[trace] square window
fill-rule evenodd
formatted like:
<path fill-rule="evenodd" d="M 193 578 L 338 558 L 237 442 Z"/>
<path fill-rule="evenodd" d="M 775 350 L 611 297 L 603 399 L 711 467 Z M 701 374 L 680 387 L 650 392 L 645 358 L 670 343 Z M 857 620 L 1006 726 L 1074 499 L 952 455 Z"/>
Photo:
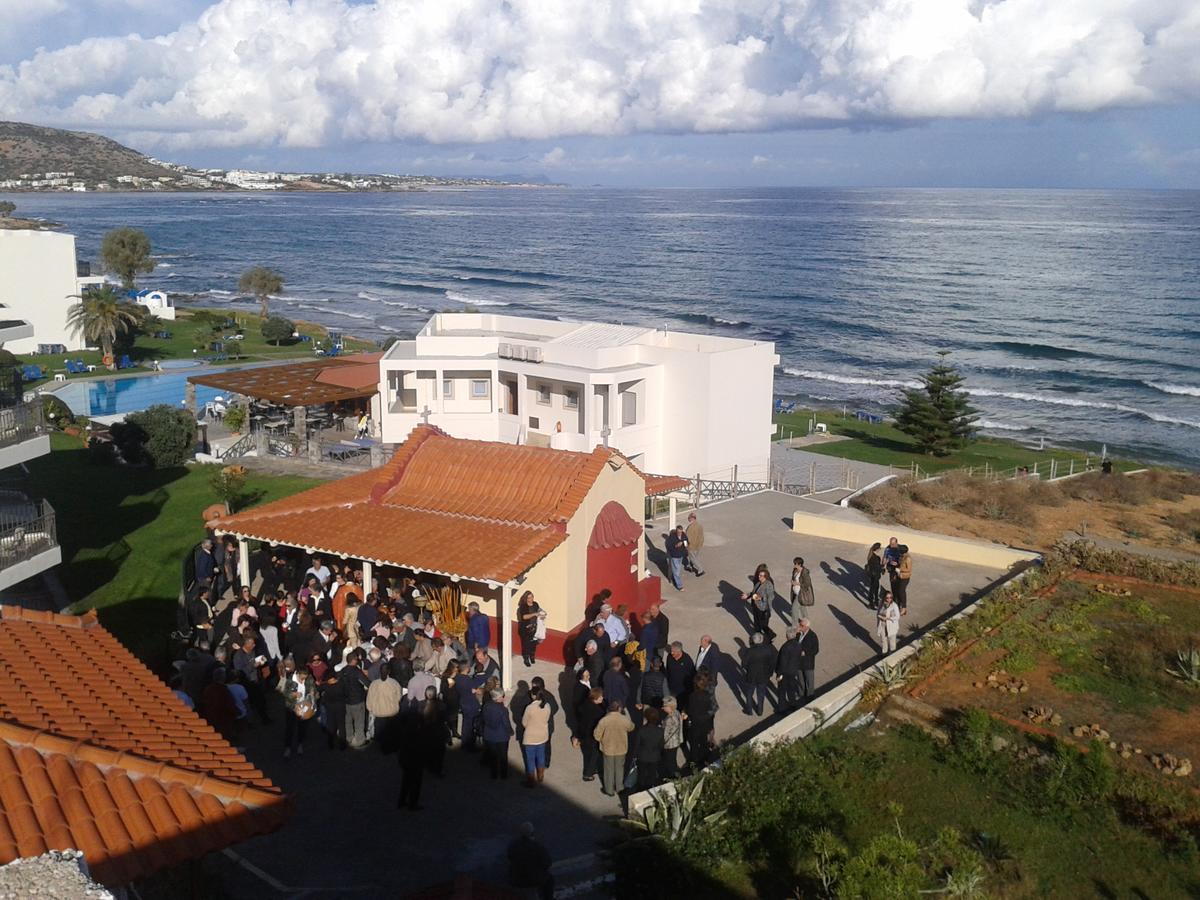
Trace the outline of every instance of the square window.
<path fill-rule="evenodd" d="M 577 390 L 569 389 L 564 392 L 564 407 L 568 409 L 578 409 L 579 403 L 579 393 Z"/>
<path fill-rule="evenodd" d="M 549 385 L 542 384 L 537 387 L 537 401 L 539 404 L 548 406 L 551 405 L 551 390 Z"/>
<path fill-rule="evenodd" d="M 442 384 L 442 395 L 443 399 L 454 399 L 454 379 L 443 379 Z"/>
<path fill-rule="evenodd" d="M 472 398 L 479 399 L 490 397 L 490 380 L 484 379 L 473 379 L 471 382 L 471 394 Z"/>

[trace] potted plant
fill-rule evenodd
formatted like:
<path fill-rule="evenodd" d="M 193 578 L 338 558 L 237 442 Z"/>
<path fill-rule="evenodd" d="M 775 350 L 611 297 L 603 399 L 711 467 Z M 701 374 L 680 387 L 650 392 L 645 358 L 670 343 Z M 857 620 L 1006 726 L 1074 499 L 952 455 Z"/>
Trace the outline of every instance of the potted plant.
<path fill-rule="evenodd" d="M 247 411 L 243 406 L 233 405 L 225 412 L 223 421 L 227 428 L 235 435 L 239 434 L 246 423 Z"/>

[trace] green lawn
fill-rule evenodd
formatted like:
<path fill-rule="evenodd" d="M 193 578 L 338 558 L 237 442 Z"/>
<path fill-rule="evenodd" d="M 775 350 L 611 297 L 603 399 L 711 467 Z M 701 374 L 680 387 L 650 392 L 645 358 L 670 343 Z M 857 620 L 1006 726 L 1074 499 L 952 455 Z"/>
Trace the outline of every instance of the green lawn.
<path fill-rule="evenodd" d="M 1079 468 L 1086 456 L 1080 451 L 1051 448 L 1041 451 L 1027 448 L 1013 441 L 985 438 L 973 440 L 962 450 L 945 457 L 933 457 L 919 451 L 913 439 L 889 423 L 873 424 L 842 416 L 840 412 L 827 410 L 798 410 L 789 414 L 776 414 L 772 420 L 778 425 L 776 439 L 807 434 L 811 417 L 828 426 L 830 433 L 845 436 L 846 440 L 808 446 L 802 449 L 824 455 L 909 469 L 916 463 L 924 473 L 967 467 L 1009 470 L 1019 466 L 1039 467 L 1039 471 L 1046 472 L 1051 459 L 1059 460 L 1061 466 L 1069 466 L 1072 459 Z M 1120 469 L 1134 469 L 1134 464 L 1118 460 L 1113 463 Z M 1091 462 L 1096 465 L 1096 457 L 1093 453 Z"/>
<path fill-rule="evenodd" d="M 315 358 L 315 346 L 329 347 L 328 329 L 312 323 L 297 323 L 297 331 L 312 338 L 312 342 L 299 342 L 277 346 L 268 344 L 261 334 L 258 314 L 241 311 L 213 310 L 217 326 L 229 319 L 236 324 L 231 327 L 214 327 L 214 321 L 201 310 L 179 309 L 174 322 L 163 322 L 159 330 L 170 333 L 170 338 L 158 338 L 139 334 L 128 354 L 136 365 L 134 372 L 149 369 L 154 360 L 170 360 L 202 358 L 214 355 L 211 345 L 215 341 L 222 341 L 230 364 L 240 361 L 258 361 L 293 358 Z M 21 364 L 37 364 L 47 371 L 47 379 L 31 382 L 26 386 L 35 386 L 52 378 L 56 372 L 64 372 L 65 359 L 80 360 L 97 367 L 96 371 L 85 375 L 67 375 L 69 379 L 104 376 L 112 374 L 101 366 L 101 354 L 98 350 L 70 352 L 67 356 L 28 354 L 18 357 Z M 376 350 L 376 345 L 366 341 L 343 339 L 344 349 L 351 352 Z M 242 340 L 229 339 L 240 331 Z"/>
<path fill-rule="evenodd" d="M 77 611 L 98 608 L 102 623 L 152 668 L 161 664 L 169 632 L 174 628 L 176 602 L 180 587 L 181 565 L 186 554 L 204 535 L 201 510 L 217 501 L 208 481 L 215 466 L 192 465 L 166 470 L 94 466 L 77 440 L 61 434 L 52 435 L 53 453 L 28 463 L 35 490 L 51 502 L 57 513 L 58 534 L 64 561 L 58 571 Z M 246 487 L 260 502 L 278 499 L 315 485 L 315 480 L 297 477 L 250 476 Z"/>

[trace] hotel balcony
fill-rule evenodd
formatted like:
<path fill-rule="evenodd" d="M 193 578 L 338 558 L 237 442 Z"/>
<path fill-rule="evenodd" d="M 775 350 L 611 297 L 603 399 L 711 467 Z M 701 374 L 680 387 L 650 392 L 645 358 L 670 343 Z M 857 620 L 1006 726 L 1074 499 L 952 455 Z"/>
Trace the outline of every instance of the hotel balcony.
<path fill-rule="evenodd" d="M 0 490 L 0 591 L 5 590 L 60 563 L 62 559 L 61 550 L 57 539 L 55 511 L 47 501 L 32 501 L 21 492 Z"/>
<path fill-rule="evenodd" d="M 5 398 L 0 397 L 0 471 L 24 463 L 50 452 L 49 430 L 44 423 L 40 400 L 33 403 L 14 402 L 4 403 Z"/>

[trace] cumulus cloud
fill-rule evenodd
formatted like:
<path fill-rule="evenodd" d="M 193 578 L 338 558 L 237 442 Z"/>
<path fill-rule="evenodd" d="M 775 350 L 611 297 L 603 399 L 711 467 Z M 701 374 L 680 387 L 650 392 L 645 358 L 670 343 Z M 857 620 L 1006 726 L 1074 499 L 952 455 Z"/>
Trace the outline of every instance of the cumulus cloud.
<path fill-rule="evenodd" d="M 370 5 L 331 0 L 222 0 L 174 31 L 157 36 L 96 37 L 0 68 L 0 116 L 74 127 L 96 127 L 153 147 L 262 145 L 313 147 L 335 142 L 409 140 L 448 143 L 642 133 L 730 132 L 888 122 L 906 123 L 948 117 L 1019 117 L 1184 101 L 1200 97 L 1200 5 L 1191 0 L 618 0 L 599 4 L 591 0 L 380 0 Z"/>

